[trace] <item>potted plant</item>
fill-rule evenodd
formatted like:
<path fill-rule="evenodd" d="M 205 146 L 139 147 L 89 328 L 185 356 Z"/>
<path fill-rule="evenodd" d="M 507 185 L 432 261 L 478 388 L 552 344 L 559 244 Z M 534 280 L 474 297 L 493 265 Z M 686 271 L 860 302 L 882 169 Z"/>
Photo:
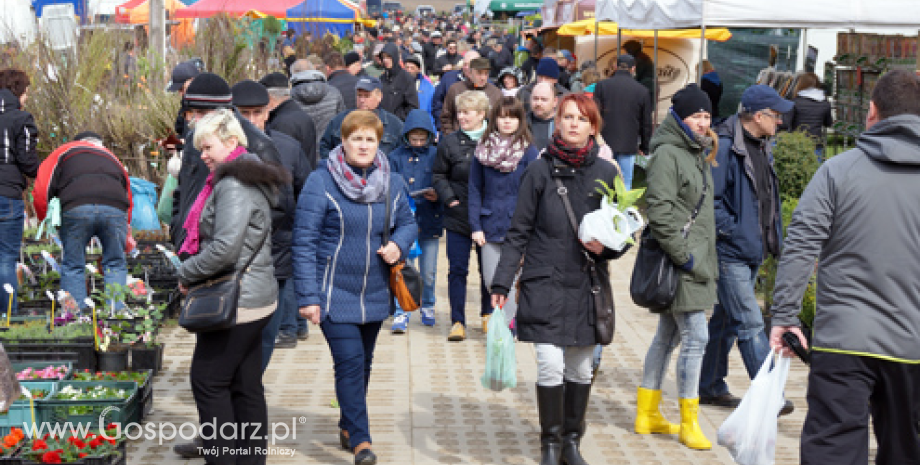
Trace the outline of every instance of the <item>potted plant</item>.
<path fill-rule="evenodd" d="M 134 330 L 140 335 L 132 347 L 131 362 L 131 368 L 135 371 L 150 369 L 155 376 L 162 367 L 163 353 L 163 345 L 157 341 L 159 321 L 163 319 L 163 311 L 165 304 L 160 305 L 150 305 L 135 311 L 135 317 Z"/>

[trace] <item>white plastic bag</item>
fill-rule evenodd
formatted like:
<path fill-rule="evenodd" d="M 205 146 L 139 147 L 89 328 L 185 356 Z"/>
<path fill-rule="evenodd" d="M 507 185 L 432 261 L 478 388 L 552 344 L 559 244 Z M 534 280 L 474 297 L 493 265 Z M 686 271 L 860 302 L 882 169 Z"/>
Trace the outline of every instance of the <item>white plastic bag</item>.
<path fill-rule="evenodd" d="M 484 373 L 481 379 L 482 386 L 493 391 L 499 391 L 516 387 L 517 383 L 516 372 L 516 358 L 514 338 L 507 324 L 502 308 L 496 308 L 490 318 L 486 338 L 486 360 Z"/>
<path fill-rule="evenodd" d="M 771 355 L 767 357 L 740 404 L 719 428 L 717 436 L 718 443 L 728 449 L 735 462 L 741 465 L 773 465 L 775 461 L 775 452 L 777 432 L 777 416 L 784 403 L 784 389 L 790 366 L 790 358 L 777 356 L 771 351 Z M 775 360 L 774 367 L 770 369 L 771 363 Z"/>
<path fill-rule="evenodd" d="M 641 229 L 644 225 L 644 221 L 636 208 L 632 207 L 627 208 L 625 212 L 620 212 L 615 205 L 608 202 L 609 198 L 605 196 L 601 202 L 601 208 L 585 215 L 579 227 L 579 239 L 583 242 L 598 241 L 610 250 L 621 251 L 635 232 Z"/>

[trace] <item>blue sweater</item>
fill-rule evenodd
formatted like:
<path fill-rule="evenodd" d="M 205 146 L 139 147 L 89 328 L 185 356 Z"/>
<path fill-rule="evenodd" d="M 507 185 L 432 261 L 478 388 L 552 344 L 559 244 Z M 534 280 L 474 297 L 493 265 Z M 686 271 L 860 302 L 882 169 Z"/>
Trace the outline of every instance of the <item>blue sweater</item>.
<path fill-rule="evenodd" d="M 472 232 L 483 231 L 489 243 L 499 243 L 503 242 L 508 231 L 517 201 L 518 192 L 521 180 L 525 171 L 532 161 L 537 159 L 539 152 L 535 146 L 531 146 L 525 152 L 515 171 L 508 173 L 503 173 L 493 168 L 483 166 L 474 155 L 471 159 L 469 181 L 469 198 L 468 202 L 469 214 L 469 220 Z"/>
<path fill-rule="evenodd" d="M 294 261 L 294 283 L 298 306 L 320 305 L 321 309 L 321 320 L 358 324 L 382 321 L 388 317 L 392 298 L 388 285 L 389 268 L 376 253 L 381 245 L 385 214 L 385 202 L 367 204 L 355 202 L 344 196 L 332 177 L 325 162 L 309 176 L 298 201 L 292 250 Z M 400 247 L 404 259 L 417 235 L 417 228 L 407 200 L 406 186 L 401 176 L 390 175 L 390 187 L 393 203 L 391 240 Z"/>
<path fill-rule="evenodd" d="M 432 167 L 437 154 L 437 148 L 434 144 L 434 130 L 429 114 L 421 109 L 411 110 L 407 117 L 404 126 L 402 145 L 393 151 L 389 156 L 392 172 L 401 174 L 408 186 L 410 192 L 432 187 Z M 414 199 L 416 206 L 416 219 L 419 230 L 419 239 L 439 237 L 443 234 L 443 204 L 439 201 L 431 202 L 419 196 Z M 423 129 L 429 133 L 428 145 L 421 147 L 412 147 L 408 140 L 408 133 L 415 129 Z"/>

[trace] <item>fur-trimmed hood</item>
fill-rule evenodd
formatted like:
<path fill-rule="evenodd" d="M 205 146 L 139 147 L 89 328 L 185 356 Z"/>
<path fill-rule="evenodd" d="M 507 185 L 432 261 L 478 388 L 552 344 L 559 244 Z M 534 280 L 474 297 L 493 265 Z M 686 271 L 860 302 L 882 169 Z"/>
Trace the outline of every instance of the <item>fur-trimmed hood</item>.
<path fill-rule="evenodd" d="M 244 184 L 258 187 L 266 195 L 273 207 L 279 203 L 279 186 L 290 185 L 291 181 L 291 174 L 283 167 L 275 163 L 263 162 L 256 156 L 247 152 L 235 160 L 218 166 L 215 172 L 215 185 L 227 177 L 232 177 Z"/>

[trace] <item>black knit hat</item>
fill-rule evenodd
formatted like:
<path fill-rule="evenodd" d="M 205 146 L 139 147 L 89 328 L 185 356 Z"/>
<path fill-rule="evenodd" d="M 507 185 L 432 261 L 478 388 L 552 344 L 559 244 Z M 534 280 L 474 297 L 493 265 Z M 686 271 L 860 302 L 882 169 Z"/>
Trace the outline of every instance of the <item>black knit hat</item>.
<path fill-rule="evenodd" d="M 230 107 L 232 103 L 232 96 L 229 84 L 221 77 L 213 73 L 202 73 L 193 79 L 186 92 L 184 99 L 187 108 L 217 109 Z"/>
<path fill-rule="evenodd" d="M 273 72 L 263 77 L 259 82 L 261 84 L 267 89 L 274 88 L 289 88 L 290 84 L 288 78 L 284 73 L 278 72 Z"/>
<path fill-rule="evenodd" d="M 352 51 L 345 54 L 344 58 L 344 62 L 346 67 L 350 66 L 354 63 L 360 61 L 361 59 L 360 55 L 356 51 Z"/>
<path fill-rule="evenodd" d="M 676 93 L 672 98 L 672 107 L 679 118 L 683 119 L 696 113 L 703 111 L 712 114 L 712 104 L 708 95 L 695 84 L 691 83 Z"/>
<path fill-rule="evenodd" d="M 266 87 L 252 80 L 244 80 L 232 86 L 232 102 L 235 107 L 263 107 L 269 104 L 269 95 Z"/>

